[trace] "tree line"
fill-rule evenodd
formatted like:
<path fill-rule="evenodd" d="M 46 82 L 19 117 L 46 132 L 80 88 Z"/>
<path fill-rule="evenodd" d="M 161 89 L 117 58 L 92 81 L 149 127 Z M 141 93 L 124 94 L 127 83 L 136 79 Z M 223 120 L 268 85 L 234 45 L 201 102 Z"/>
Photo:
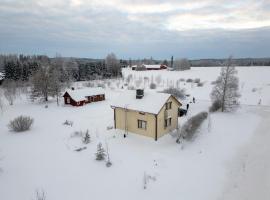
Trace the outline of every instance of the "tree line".
<path fill-rule="evenodd" d="M 58 56 L 51 58 L 47 57 L 49 56 L 39 55 L 28 56 L 24 55 L 0 55 L 0 72 L 4 74 L 4 80 L 2 84 L 3 94 L 11 106 L 18 93 L 18 89 L 26 86 L 31 88 L 30 95 L 31 100 L 42 99 L 47 102 L 49 97 L 56 97 L 58 104 L 58 100 L 63 89 L 69 87 L 73 81 L 78 81 L 91 80 L 101 78 L 111 78 L 121 76 L 121 68 L 128 64 L 122 60 L 118 60 L 114 53 L 110 53 L 104 60 L 89 60 L 70 58 L 65 58 Z"/>

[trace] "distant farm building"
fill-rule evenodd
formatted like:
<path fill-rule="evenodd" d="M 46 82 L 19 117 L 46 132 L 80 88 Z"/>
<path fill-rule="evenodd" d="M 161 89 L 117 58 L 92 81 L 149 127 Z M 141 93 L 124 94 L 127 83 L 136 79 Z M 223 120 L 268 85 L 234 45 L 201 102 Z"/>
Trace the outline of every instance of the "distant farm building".
<path fill-rule="evenodd" d="M 167 66 L 162 64 L 160 65 L 149 65 L 144 64 L 140 65 L 136 65 L 132 66 L 132 70 L 142 71 L 149 70 L 160 70 L 167 69 Z"/>
<path fill-rule="evenodd" d="M 85 104 L 94 102 L 101 101 L 105 100 L 105 93 L 103 89 L 104 88 L 98 87 L 96 88 L 77 89 L 72 88 L 71 90 L 67 90 L 64 94 L 63 96 L 64 98 L 64 103 L 68 105 L 79 106 L 81 106 Z"/>
<path fill-rule="evenodd" d="M 169 94 L 161 93 L 157 93 L 149 92 L 145 94 L 143 90 L 138 90 L 135 92 L 127 92 L 123 95 L 113 104 L 111 106 L 114 110 L 114 128 L 124 130 L 126 134 L 130 132 L 150 137 L 156 140 L 166 134 L 172 131 L 177 128 L 178 122 L 178 109 L 182 104 L 173 96 Z"/>

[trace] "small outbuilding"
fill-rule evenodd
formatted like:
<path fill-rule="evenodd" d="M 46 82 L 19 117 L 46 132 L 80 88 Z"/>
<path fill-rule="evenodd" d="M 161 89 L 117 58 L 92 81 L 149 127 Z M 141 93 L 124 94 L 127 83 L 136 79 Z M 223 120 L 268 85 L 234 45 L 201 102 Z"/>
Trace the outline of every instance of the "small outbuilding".
<path fill-rule="evenodd" d="M 150 137 L 156 140 L 166 134 L 172 131 L 177 128 L 178 124 L 178 108 L 182 105 L 173 95 L 162 93 L 148 92 L 146 93 L 142 90 L 137 90 L 136 92 L 132 91 L 133 92 L 128 91 L 124 94 L 114 103 L 110 106 L 114 109 L 114 128 L 124 130 L 126 133 L 130 132 Z"/>
<path fill-rule="evenodd" d="M 167 69 L 167 66 L 163 64 L 159 65 L 149 65 L 144 64 L 140 65 L 136 65 L 132 66 L 132 70 L 142 71 L 147 70 L 160 70 Z"/>
<path fill-rule="evenodd" d="M 68 105 L 76 106 L 80 106 L 85 105 L 85 104 L 94 102 L 101 101 L 105 100 L 105 93 L 104 89 L 100 87 L 96 87 L 97 88 L 74 89 L 74 88 L 66 91 L 63 96 L 64 98 L 64 103 Z"/>

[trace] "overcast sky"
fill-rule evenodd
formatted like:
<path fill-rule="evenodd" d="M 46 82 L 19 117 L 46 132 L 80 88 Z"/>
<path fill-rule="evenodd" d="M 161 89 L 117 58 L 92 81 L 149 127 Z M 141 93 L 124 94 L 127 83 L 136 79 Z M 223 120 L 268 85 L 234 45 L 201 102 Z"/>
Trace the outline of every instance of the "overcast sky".
<path fill-rule="evenodd" d="M 57 52 L 63 56 L 102 58 L 112 51 L 120 58 L 142 58 L 151 56 L 158 59 L 167 59 L 173 55 L 178 58 L 186 57 L 191 59 L 198 58 L 218 58 L 232 56 L 237 57 L 270 57 L 270 0 L 108 0 L 104 1 L 100 0 L 0 0 L 0 53 L 46 54 L 53 57 Z"/>

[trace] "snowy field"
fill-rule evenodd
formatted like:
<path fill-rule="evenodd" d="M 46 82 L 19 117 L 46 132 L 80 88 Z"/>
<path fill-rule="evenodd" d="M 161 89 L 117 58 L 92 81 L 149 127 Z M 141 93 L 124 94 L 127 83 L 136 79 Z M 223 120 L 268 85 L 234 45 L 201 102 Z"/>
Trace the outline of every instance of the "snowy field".
<path fill-rule="evenodd" d="M 82 107 L 74 107 L 61 105 L 57 106 L 55 100 L 51 99 L 46 109 L 44 103 L 31 103 L 23 93 L 15 102 L 14 106 L 5 105 L 0 117 L 0 200 L 28 200 L 35 199 L 35 193 L 36 189 L 45 191 L 47 200 L 81 200 L 96 199 L 103 200 L 108 199 L 161 200 L 165 199 L 206 200 L 229 199 L 229 193 L 234 193 L 236 189 L 228 186 L 238 171 L 232 171 L 236 166 L 232 164 L 245 147 L 256 137 L 257 126 L 262 123 L 263 116 L 261 110 L 270 106 L 270 67 L 239 67 L 240 90 L 242 94 L 240 109 L 233 113 L 214 113 L 205 121 L 195 139 L 191 142 L 187 142 L 182 146 L 176 143 L 174 133 L 166 135 L 156 142 L 153 139 L 129 133 L 127 138 L 123 138 L 123 133 L 118 130 L 107 130 L 107 127 L 113 126 L 113 111 L 110 107 L 111 103 L 117 101 L 128 88 L 135 87 L 144 87 L 147 92 L 152 81 L 158 84 L 156 91 L 160 91 L 170 86 L 185 88 L 190 97 L 183 101 L 184 106 L 192 97 L 196 97 L 196 103 L 190 105 L 190 111 L 187 116 L 180 119 L 180 124 L 191 116 L 201 111 L 207 111 L 210 104 L 209 94 L 213 86 L 211 82 L 215 80 L 221 68 L 193 68 L 188 71 L 181 72 L 165 71 L 156 71 L 138 72 L 127 69 L 123 70 L 124 79 L 94 82 L 97 84 L 105 84 L 106 100 L 86 105 Z M 34 117 L 34 125 L 30 131 L 16 134 L 9 131 L 7 125 L 10 120 L 22 114 Z M 108 144 L 112 165 L 109 169 L 105 165 L 104 161 L 99 162 L 95 160 L 96 147 L 100 141 L 104 147 Z M 88 128 L 91 138 L 91 144 L 84 145 L 80 137 L 74 135 L 75 131 L 85 131 Z M 205 84 L 200 88 L 194 83 L 188 83 L 180 79 L 189 79 L 199 78 Z M 64 120 L 70 120 L 74 123 L 72 127 L 63 125 Z M 144 175 L 149 177 L 147 182 L 146 189 L 144 189 Z M 84 87 L 85 83 L 74 83 L 75 87 Z M 73 150 L 82 147 L 87 147 L 87 149 L 79 152 Z M 257 104 L 261 98 L 261 105 Z"/>

